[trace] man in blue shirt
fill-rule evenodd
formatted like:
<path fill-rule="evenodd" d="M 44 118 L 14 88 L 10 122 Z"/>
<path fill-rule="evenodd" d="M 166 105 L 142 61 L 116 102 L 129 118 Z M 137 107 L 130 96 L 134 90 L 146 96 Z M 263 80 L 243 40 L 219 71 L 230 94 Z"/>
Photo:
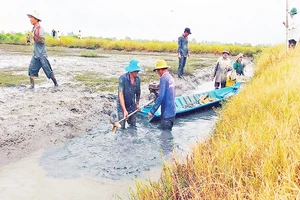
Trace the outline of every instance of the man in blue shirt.
<path fill-rule="evenodd" d="M 124 117 L 127 119 L 127 123 L 131 125 L 132 126 L 136 126 L 136 113 L 128 117 L 129 114 L 133 112 L 137 109 L 139 109 L 139 103 L 141 90 L 140 83 L 140 79 L 138 75 L 138 73 L 142 70 L 140 66 L 139 65 L 139 61 L 135 59 L 132 59 L 129 64 L 130 65 L 125 66 L 126 73 L 120 76 L 119 80 L 117 105 L 118 115 L 119 120 L 123 119 Z M 125 129 L 125 120 L 124 120 L 120 122 L 122 130 L 123 129 Z"/>
<path fill-rule="evenodd" d="M 178 39 L 178 57 L 179 61 L 178 72 L 178 77 L 181 78 L 182 78 L 183 74 L 183 72 L 186 62 L 187 57 L 190 56 L 189 50 L 188 47 L 188 35 L 191 35 L 190 28 L 185 28 L 184 32 Z"/>
<path fill-rule="evenodd" d="M 165 60 L 161 60 L 157 61 L 156 65 L 153 71 L 157 71 L 157 72 L 160 77 L 159 89 L 159 93 L 155 103 L 154 105 L 148 114 L 148 118 L 152 118 L 154 114 L 161 105 L 161 123 L 160 128 L 164 130 L 172 130 L 172 129 L 174 122 L 176 113 L 175 104 L 175 82 L 173 78 L 168 71 L 169 66 L 167 66 L 167 64 Z"/>
<path fill-rule="evenodd" d="M 45 34 L 44 30 L 40 25 L 39 23 L 41 20 L 38 13 L 35 10 L 33 13 L 27 14 L 30 19 L 30 21 L 33 26 L 32 32 L 34 41 L 34 54 L 31 60 L 29 67 L 28 73 L 30 77 L 30 81 L 31 85 L 30 88 L 33 89 L 34 87 L 34 77 L 38 77 L 39 70 L 42 68 L 46 74 L 47 78 L 52 80 L 55 86 L 58 86 L 57 82 L 50 64 L 47 58 L 47 54 L 45 46 Z"/>

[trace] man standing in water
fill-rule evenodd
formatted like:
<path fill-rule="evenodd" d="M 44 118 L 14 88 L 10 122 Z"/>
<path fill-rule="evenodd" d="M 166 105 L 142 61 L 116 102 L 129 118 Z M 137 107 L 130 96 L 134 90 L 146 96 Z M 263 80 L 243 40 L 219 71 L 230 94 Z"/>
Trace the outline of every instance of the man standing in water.
<path fill-rule="evenodd" d="M 120 76 L 119 80 L 118 93 L 118 99 L 117 104 L 118 116 L 119 120 L 123 119 L 124 117 L 127 119 L 127 123 L 134 127 L 136 126 L 136 113 L 128 117 L 129 114 L 133 112 L 137 109 L 139 109 L 140 94 L 141 92 L 140 83 L 140 79 L 138 75 L 138 73 L 142 70 L 140 66 L 139 65 L 139 61 L 135 59 L 132 59 L 129 64 L 130 65 L 125 66 L 126 73 Z M 122 130 L 123 129 L 125 129 L 125 120 L 124 120 L 120 122 Z"/>
<path fill-rule="evenodd" d="M 178 77 L 181 78 L 183 77 L 184 69 L 186 62 L 187 57 L 189 57 L 190 56 L 188 46 L 188 35 L 191 35 L 190 28 L 185 28 L 184 32 L 178 39 L 178 57 L 179 61 L 178 72 Z"/>
<path fill-rule="evenodd" d="M 288 27 L 288 47 L 290 48 L 294 48 L 296 45 L 299 39 L 299 28 L 300 30 L 298 19 L 296 16 L 297 12 L 297 10 L 296 8 L 292 8 L 289 13 L 290 13 L 290 19 L 287 29 Z M 284 22 L 283 23 L 286 27 L 286 22 Z"/>
<path fill-rule="evenodd" d="M 47 77 L 48 78 L 52 80 L 55 86 L 59 86 L 58 85 L 53 72 L 50 64 L 47 58 L 47 54 L 45 46 L 45 39 L 44 34 L 45 34 L 43 29 L 40 25 L 39 22 L 41 22 L 39 15 L 40 14 L 35 11 L 33 13 L 27 14 L 30 19 L 30 21 L 33 26 L 32 33 L 32 37 L 34 41 L 34 54 L 31 60 L 29 67 L 28 73 L 30 77 L 31 89 L 34 89 L 34 77 L 38 77 L 39 70 L 42 68 L 44 71 Z"/>
<path fill-rule="evenodd" d="M 153 71 L 156 71 L 160 78 L 159 88 L 159 92 L 158 96 L 154 105 L 148 114 L 148 118 L 152 118 L 154 114 L 161 105 L 161 123 L 160 128 L 164 130 L 172 130 L 173 125 L 175 120 L 176 111 L 175 106 L 175 82 L 173 78 L 168 71 L 169 66 L 167 64 L 165 60 L 161 60 L 157 61 L 156 65 Z"/>

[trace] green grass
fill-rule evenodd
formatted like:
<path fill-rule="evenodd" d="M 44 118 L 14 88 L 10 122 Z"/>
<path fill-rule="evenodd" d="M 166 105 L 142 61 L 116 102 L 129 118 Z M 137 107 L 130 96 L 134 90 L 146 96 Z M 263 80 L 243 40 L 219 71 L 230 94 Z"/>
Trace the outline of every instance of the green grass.
<path fill-rule="evenodd" d="M 190 75 L 194 73 L 195 70 L 211 66 L 216 62 L 217 58 L 217 57 L 210 58 L 194 57 L 189 59 L 188 59 L 184 70 L 186 75 Z M 145 66 L 143 72 L 139 73 L 139 75 L 141 78 L 142 82 L 147 83 L 154 81 L 159 81 L 159 77 L 156 72 L 153 72 L 153 66 Z M 168 58 L 166 59 L 165 59 L 169 67 L 170 67 L 169 70 L 172 75 L 175 76 L 177 75 L 178 65 L 178 60 L 177 58 L 171 59 L 172 58 Z"/>
<path fill-rule="evenodd" d="M 103 76 L 103 74 L 96 72 L 87 72 L 75 76 L 74 78 L 78 81 L 82 83 L 87 87 L 91 88 L 94 91 L 110 91 L 108 92 L 116 91 L 118 86 L 118 79 L 116 78 L 102 78 Z"/>
<path fill-rule="evenodd" d="M 205 59 L 201 57 L 192 57 L 188 59 L 187 58 L 185 69 L 184 67 L 184 72 L 186 75 L 190 75 L 194 73 L 195 70 L 211 66 L 216 62 L 217 58 L 218 57 L 211 59 Z M 167 61 L 167 63 L 170 67 L 169 70 L 170 71 L 175 74 L 177 74 L 178 66 L 178 59 L 174 59 L 176 60 L 171 60 Z"/>
<path fill-rule="evenodd" d="M 81 56 L 84 57 L 97 57 L 97 53 L 95 51 L 89 50 L 90 51 L 85 51 L 81 52 Z"/>
<path fill-rule="evenodd" d="M 0 86 L 14 86 L 24 84 L 29 84 L 29 77 L 25 75 L 17 75 L 12 71 L 1 71 L 0 74 Z"/>
<path fill-rule="evenodd" d="M 147 66 L 149 67 L 144 67 L 144 71 L 139 73 L 140 74 L 138 74 L 141 80 L 142 84 L 144 83 L 145 84 L 149 84 L 151 82 L 155 81 L 159 81 L 159 77 L 157 73 L 155 72 L 153 72 L 153 67 L 151 67 Z"/>
<path fill-rule="evenodd" d="M 191 59 L 187 59 L 186 66 L 185 65 L 185 70 L 187 74 L 193 74 L 194 71 L 198 69 L 211 66 L 216 62 L 216 58 L 212 59 L 195 58 L 189 58 Z M 177 67 L 176 65 L 176 69 L 177 71 Z"/>
<path fill-rule="evenodd" d="M 30 84 L 28 73 L 25 69 L 21 68 L 20 69 L 8 70 L 2 70 L 0 73 L 0 86 L 4 87 L 9 86 L 17 86 L 23 84 L 27 85 Z M 40 83 L 44 81 L 46 79 L 41 76 L 39 77 L 35 77 L 35 83 Z"/>

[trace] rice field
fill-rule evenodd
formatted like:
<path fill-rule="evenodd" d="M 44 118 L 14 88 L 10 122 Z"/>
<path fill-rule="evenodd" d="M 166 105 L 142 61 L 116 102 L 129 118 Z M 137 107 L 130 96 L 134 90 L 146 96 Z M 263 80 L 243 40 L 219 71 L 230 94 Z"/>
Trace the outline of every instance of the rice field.
<path fill-rule="evenodd" d="M 63 36 L 59 39 L 57 38 L 53 38 L 47 34 L 46 39 L 47 46 L 52 46 L 50 47 L 59 46 L 73 48 L 97 49 L 100 48 L 106 50 L 130 51 L 147 52 L 168 52 L 173 53 L 177 52 L 177 41 L 169 42 L 164 41 L 148 40 L 138 40 L 140 41 L 126 39 L 122 40 L 118 40 L 109 38 L 95 38 L 91 37 L 79 39 L 75 36 Z M 200 54 L 207 53 L 220 54 L 224 49 L 228 49 L 232 55 L 236 55 L 242 52 L 247 56 L 253 56 L 260 53 L 264 49 L 267 47 L 263 46 L 252 46 L 248 44 L 243 45 L 231 44 L 219 44 L 197 43 L 190 42 L 189 47 L 191 54 Z M 13 34 L 9 33 L 0 33 L 0 43 L 9 44 L 26 45 L 26 38 L 27 34 L 17 33 Z"/>
<path fill-rule="evenodd" d="M 215 130 L 210 139 L 193 147 L 193 152 L 182 161 L 178 161 L 174 155 L 174 162 L 165 164 L 159 181 L 137 182 L 131 199 L 233 199 L 300 199 L 300 193 L 300 105 L 300 95 L 299 91 L 300 83 L 299 75 L 300 71 L 300 46 L 286 54 L 284 45 L 264 50 L 255 63 L 255 75 L 251 82 L 247 83 L 241 92 L 228 102 L 221 109 L 217 110 L 219 117 Z"/>

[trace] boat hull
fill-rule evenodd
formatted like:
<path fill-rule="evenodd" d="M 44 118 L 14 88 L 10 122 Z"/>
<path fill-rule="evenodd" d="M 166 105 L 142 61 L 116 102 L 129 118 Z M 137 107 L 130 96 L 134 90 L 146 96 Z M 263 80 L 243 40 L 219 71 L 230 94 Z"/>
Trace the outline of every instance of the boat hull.
<path fill-rule="evenodd" d="M 226 100 L 237 93 L 240 88 L 241 83 L 239 82 L 231 86 L 215 90 L 187 95 L 179 96 L 175 97 L 176 116 L 177 116 L 190 113 L 196 111 L 200 109 L 207 109 L 216 106 L 218 106 L 221 102 Z M 138 113 L 141 115 L 145 117 L 147 117 L 154 103 L 153 103 L 148 106 L 143 107 L 143 109 Z M 155 112 L 154 117 L 148 120 L 151 122 L 160 119 L 161 115 L 160 108 Z"/>

